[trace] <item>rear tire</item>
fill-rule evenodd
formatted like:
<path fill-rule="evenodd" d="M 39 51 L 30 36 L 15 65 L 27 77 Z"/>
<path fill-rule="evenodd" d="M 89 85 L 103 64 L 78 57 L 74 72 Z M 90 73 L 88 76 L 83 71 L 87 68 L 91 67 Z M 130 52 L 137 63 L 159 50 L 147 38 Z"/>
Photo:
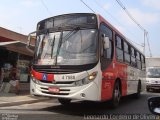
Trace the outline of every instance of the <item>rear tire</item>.
<path fill-rule="evenodd" d="M 119 104 L 121 96 L 121 92 L 120 85 L 119 81 L 116 81 L 114 87 L 112 96 L 111 105 L 112 108 L 116 108 Z"/>
<path fill-rule="evenodd" d="M 63 105 L 67 105 L 71 103 L 71 99 L 68 99 L 60 98 L 58 99 L 59 103 L 61 103 Z"/>
<path fill-rule="evenodd" d="M 138 82 L 137 93 L 134 94 L 134 97 L 138 99 L 140 97 L 141 93 L 141 87 L 142 89 L 141 85 L 141 81 Z"/>

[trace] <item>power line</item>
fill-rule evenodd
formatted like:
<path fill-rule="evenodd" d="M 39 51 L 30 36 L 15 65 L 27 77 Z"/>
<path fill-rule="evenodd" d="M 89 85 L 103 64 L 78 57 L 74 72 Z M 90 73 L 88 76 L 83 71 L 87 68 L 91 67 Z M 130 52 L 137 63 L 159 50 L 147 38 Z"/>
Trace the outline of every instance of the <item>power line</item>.
<path fill-rule="evenodd" d="M 117 2 L 122 8 L 126 13 L 131 20 L 144 32 L 144 48 L 145 46 L 145 36 L 146 36 L 149 49 L 150 55 L 151 57 L 152 55 L 152 53 L 151 52 L 149 40 L 148 33 L 144 27 L 143 29 L 143 26 L 139 24 L 136 20 L 136 18 L 135 20 L 133 16 L 132 18 L 132 16 L 127 9 L 120 0 L 116 0 Z M 145 50 L 145 48 L 143 49 Z M 144 51 L 144 52 L 145 52 L 146 51 Z"/>
<path fill-rule="evenodd" d="M 115 20 L 117 21 L 117 23 L 121 24 L 111 13 L 104 9 L 102 5 L 101 4 L 96 1 L 98 0 L 95 0 L 95 3 L 101 8 L 108 14 Z"/>
<path fill-rule="evenodd" d="M 43 0 L 41 0 L 41 2 L 44 7 L 48 13 L 49 15 L 53 15 L 52 14 Z"/>
<path fill-rule="evenodd" d="M 82 3 L 94 13 L 96 12 L 90 7 L 82 0 L 80 0 Z"/>
<path fill-rule="evenodd" d="M 101 4 L 96 1 L 98 0 L 95 0 L 95 3 L 101 8 L 114 19 L 119 25 L 124 26 L 117 20 L 118 19 L 114 17 L 111 13 L 104 9 L 102 5 Z M 144 46 L 133 41 L 129 39 L 131 42 L 139 46 L 144 47 Z M 128 32 L 129 33 L 131 33 L 129 34 L 136 36 L 128 29 L 127 28 Z"/>
<path fill-rule="evenodd" d="M 138 22 L 134 19 L 127 9 L 120 0 L 116 0 L 117 2 L 122 8 L 133 22 L 135 22 L 135 23 L 141 30 L 146 31 Z"/>

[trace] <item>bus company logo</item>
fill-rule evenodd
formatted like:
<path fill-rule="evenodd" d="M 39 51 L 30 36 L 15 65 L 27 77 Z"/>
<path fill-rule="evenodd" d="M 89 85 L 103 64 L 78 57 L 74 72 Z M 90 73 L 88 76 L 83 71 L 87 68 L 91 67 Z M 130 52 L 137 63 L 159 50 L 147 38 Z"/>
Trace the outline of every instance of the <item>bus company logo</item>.
<path fill-rule="evenodd" d="M 43 78 L 41 79 L 46 80 L 47 80 L 47 74 L 43 74 Z"/>

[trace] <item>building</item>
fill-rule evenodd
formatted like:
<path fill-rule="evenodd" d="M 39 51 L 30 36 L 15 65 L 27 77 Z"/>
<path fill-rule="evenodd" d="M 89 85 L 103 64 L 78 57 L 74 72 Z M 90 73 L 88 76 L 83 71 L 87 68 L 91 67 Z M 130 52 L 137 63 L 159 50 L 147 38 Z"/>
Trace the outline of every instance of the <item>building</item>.
<path fill-rule="evenodd" d="M 149 67 L 160 67 L 160 57 L 146 57 L 146 65 L 147 69 Z"/>
<path fill-rule="evenodd" d="M 10 72 L 10 68 L 14 65 L 18 65 L 17 66 L 19 70 L 20 82 L 23 83 L 28 83 L 29 81 L 29 66 L 32 60 L 32 58 L 33 54 L 31 53 L 26 49 L 27 37 L 26 35 L 23 35 L 19 33 L 14 32 L 10 30 L 8 30 L 4 28 L 0 27 L 0 68 L 3 69 L 4 73 L 4 81 L 8 81 L 9 79 L 8 77 Z"/>

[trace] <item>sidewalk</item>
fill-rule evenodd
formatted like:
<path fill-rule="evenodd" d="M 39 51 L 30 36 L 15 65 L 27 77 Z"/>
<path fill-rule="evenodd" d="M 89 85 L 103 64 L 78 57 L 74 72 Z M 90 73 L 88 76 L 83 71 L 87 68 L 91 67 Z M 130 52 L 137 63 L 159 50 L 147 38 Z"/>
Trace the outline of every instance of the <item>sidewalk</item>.
<path fill-rule="evenodd" d="M 14 106 L 16 105 L 27 104 L 34 103 L 42 101 L 46 101 L 50 99 L 51 98 L 46 97 L 32 96 L 28 93 L 17 95 L 14 93 L 2 93 L 4 92 L 0 93 L 0 107 Z"/>

